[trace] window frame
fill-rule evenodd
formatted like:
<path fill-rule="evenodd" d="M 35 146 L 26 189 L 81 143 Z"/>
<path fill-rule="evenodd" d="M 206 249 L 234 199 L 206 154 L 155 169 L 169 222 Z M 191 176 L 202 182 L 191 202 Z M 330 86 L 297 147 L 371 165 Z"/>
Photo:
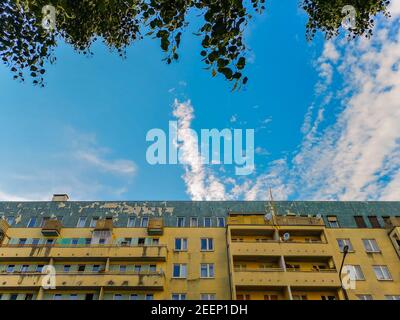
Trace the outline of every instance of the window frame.
<path fill-rule="evenodd" d="M 215 278 L 215 267 L 214 263 L 201 263 L 200 266 L 200 278 L 203 279 L 211 279 Z M 203 276 L 203 267 L 205 267 L 206 273 L 206 274 L 207 275 Z"/>

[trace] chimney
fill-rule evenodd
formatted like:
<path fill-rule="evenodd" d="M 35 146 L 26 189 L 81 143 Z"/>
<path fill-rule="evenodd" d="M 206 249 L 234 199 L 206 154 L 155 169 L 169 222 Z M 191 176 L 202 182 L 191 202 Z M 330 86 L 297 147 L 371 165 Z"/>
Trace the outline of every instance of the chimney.
<path fill-rule="evenodd" d="M 66 194 L 53 194 L 52 201 L 55 202 L 62 202 L 67 201 L 69 200 L 69 196 Z"/>

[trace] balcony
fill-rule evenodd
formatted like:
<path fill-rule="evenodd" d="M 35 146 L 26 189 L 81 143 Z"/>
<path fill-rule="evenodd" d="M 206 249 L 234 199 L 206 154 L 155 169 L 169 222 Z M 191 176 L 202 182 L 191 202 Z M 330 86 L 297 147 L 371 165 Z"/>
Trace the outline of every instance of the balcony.
<path fill-rule="evenodd" d="M 161 218 L 150 218 L 147 229 L 147 233 L 150 235 L 162 235 L 163 233 L 163 219 Z"/>
<path fill-rule="evenodd" d="M 66 289 L 70 288 L 79 289 L 87 289 L 105 286 L 109 289 L 114 289 L 151 290 L 162 290 L 165 283 L 165 278 L 164 274 L 159 272 L 147 273 L 117 273 L 109 272 L 105 273 L 78 272 L 74 273 L 57 273 L 55 279 L 55 285 L 57 289 Z M 42 281 L 46 281 L 45 274 L 37 273 L 2 273 L 0 276 L 0 289 L 13 288 L 29 288 L 42 287 Z M 43 285 L 51 285 L 45 283 Z"/>
<path fill-rule="evenodd" d="M 2 219 L 0 219 L 0 244 L 1 242 L 6 235 L 7 233 L 7 229 L 8 231 L 9 226 L 6 220 Z"/>
<path fill-rule="evenodd" d="M 325 226 L 324 222 L 322 218 L 312 217 L 290 216 L 274 216 L 270 221 L 266 221 L 263 214 L 236 215 L 234 214 L 228 217 L 228 225 L 267 225 L 271 226 L 275 225 L 284 226 Z"/>
<path fill-rule="evenodd" d="M 316 256 L 332 256 L 331 248 L 326 242 L 301 242 L 291 241 L 287 242 L 275 240 L 269 240 L 267 241 L 254 241 L 232 242 L 230 245 L 230 251 L 232 256 L 278 256 Z"/>
<path fill-rule="evenodd" d="M 0 260 L 18 259 L 22 260 L 28 258 L 56 258 L 78 259 L 94 260 L 99 258 L 103 258 L 131 260 L 135 260 L 139 259 L 143 261 L 165 261 L 167 254 L 167 248 L 165 245 L 145 246 L 127 246 L 105 245 L 59 245 L 56 244 L 52 245 L 0 245 Z"/>
<path fill-rule="evenodd" d="M 96 225 L 94 229 L 96 231 L 112 231 L 113 227 L 113 220 L 111 219 L 99 219 L 98 221 L 97 219 Z"/>
<path fill-rule="evenodd" d="M 312 287 L 316 288 L 325 287 L 340 287 L 340 283 L 337 271 L 333 269 L 332 270 L 316 271 L 285 271 L 281 268 L 271 268 L 269 269 L 242 269 L 240 270 L 236 269 L 234 279 L 236 286 L 240 286 L 242 288 L 267 287 L 279 287 L 283 286 L 304 287 Z"/>
<path fill-rule="evenodd" d="M 60 233 L 62 226 L 61 222 L 57 220 L 46 220 L 43 226 L 41 231 L 44 236 L 55 237 L 60 235 Z"/>

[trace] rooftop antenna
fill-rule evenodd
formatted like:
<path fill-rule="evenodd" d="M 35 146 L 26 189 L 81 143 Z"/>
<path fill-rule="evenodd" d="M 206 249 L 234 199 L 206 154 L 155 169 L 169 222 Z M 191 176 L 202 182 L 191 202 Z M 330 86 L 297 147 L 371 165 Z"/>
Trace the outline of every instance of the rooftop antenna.
<path fill-rule="evenodd" d="M 270 198 L 269 203 L 269 211 L 265 216 L 265 220 L 269 222 L 270 221 L 272 220 L 272 225 L 273 223 L 274 228 L 279 229 L 277 228 L 276 219 L 276 210 L 272 193 L 272 189 L 270 187 L 269 189 L 269 194 Z"/>

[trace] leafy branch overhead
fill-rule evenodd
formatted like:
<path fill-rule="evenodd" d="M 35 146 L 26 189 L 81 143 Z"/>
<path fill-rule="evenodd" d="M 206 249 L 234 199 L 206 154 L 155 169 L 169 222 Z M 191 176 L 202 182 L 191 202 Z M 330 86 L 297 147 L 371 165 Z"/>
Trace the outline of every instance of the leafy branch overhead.
<path fill-rule="evenodd" d="M 123 0 L 0 0 L 0 55 L 2 60 L 11 70 L 14 78 L 23 81 L 27 76 L 33 78 L 33 83 L 43 86 L 46 62 L 55 62 L 54 49 L 61 38 L 78 52 L 87 55 L 91 55 L 90 47 L 97 39 L 101 39 L 107 47 L 118 52 L 119 56 L 124 57 L 126 48 L 144 37 L 149 36 L 157 39 L 166 56 L 165 60 L 168 64 L 179 59 L 178 49 L 181 43 L 181 36 L 188 24 L 187 17 L 190 12 L 200 13 L 204 23 L 195 35 L 201 38 L 202 48 L 199 55 L 213 76 L 220 74 L 233 83 L 233 89 L 238 88 L 247 82 L 248 78 L 243 74 L 246 64 L 246 48 L 243 37 L 243 32 L 252 17 L 249 12 L 259 14 L 265 10 L 265 0 Z M 306 27 L 306 34 L 309 41 L 313 38 L 317 30 L 321 30 L 328 38 L 338 35 L 343 17 L 341 9 L 344 5 L 353 5 L 356 10 L 356 27 L 348 31 L 355 37 L 361 35 L 371 36 L 373 27 L 373 17 L 379 13 L 387 14 L 388 0 L 365 1 L 353 0 L 301 0 L 300 4 L 310 17 Z M 42 27 L 43 9 L 47 4 L 55 7 L 55 28 L 50 31 Z"/>

